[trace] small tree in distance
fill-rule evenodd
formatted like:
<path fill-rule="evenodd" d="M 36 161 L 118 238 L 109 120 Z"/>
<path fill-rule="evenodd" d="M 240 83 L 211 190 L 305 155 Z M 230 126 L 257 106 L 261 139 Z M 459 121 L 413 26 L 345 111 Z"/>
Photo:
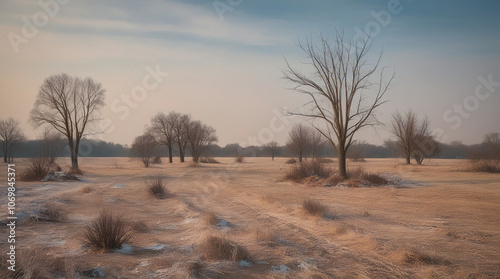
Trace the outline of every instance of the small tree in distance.
<path fill-rule="evenodd" d="M 276 141 L 272 141 L 265 145 L 265 147 L 270 154 L 272 158 L 273 162 L 274 160 L 274 158 L 279 149 L 280 146 L 279 145 Z"/>
<path fill-rule="evenodd" d="M 302 163 L 303 156 L 304 156 L 310 146 L 310 131 L 305 125 L 301 124 L 295 124 L 291 129 L 289 133 L 289 138 L 287 142 L 287 146 L 291 151 L 297 155 L 299 163 Z"/>
<path fill-rule="evenodd" d="M 44 131 L 40 139 L 41 145 L 41 156 L 47 158 L 49 164 L 53 164 L 56 160 L 59 155 L 63 150 L 65 146 L 64 140 L 61 134 L 51 128 L 47 127 Z"/>
<path fill-rule="evenodd" d="M 13 162 L 13 153 L 15 149 L 19 143 L 25 140 L 25 137 L 20 127 L 19 122 L 11 118 L 4 120 L 0 120 L 0 142 L 3 154 L 3 159 L 4 163 L 9 163 L 9 164 Z"/>
<path fill-rule="evenodd" d="M 130 152 L 131 157 L 139 158 L 147 169 L 150 165 L 157 152 L 156 151 L 158 144 L 155 138 L 152 134 L 146 132 L 146 133 L 142 135 L 135 138 L 131 147 Z"/>
<path fill-rule="evenodd" d="M 187 140 L 192 157 L 193 162 L 198 163 L 199 159 L 207 150 L 209 146 L 217 142 L 218 140 L 215 129 L 205 124 L 200 121 L 192 121 L 188 126 L 186 130 Z"/>

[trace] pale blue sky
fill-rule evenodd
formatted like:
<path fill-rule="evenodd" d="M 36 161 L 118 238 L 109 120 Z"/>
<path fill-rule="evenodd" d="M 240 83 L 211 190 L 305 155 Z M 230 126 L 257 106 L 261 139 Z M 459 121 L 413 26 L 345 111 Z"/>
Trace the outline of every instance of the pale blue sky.
<path fill-rule="evenodd" d="M 394 111 L 412 108 L 417 112 L 429 116 L 434 130 L 440 132 L 442 141 L 461 140 L 465 143 L 478 143 L 486 132 L 499 132 L 500 86 L 494 82 L 500 82 L 500 1 L 414 1 L 402 0 L 396 5 L 396 1 L 254 1 L 247 0 L 187 1 L 96 1 L 66 0 L 56 8 L 49 4 L 48 22 L 43 22 L 44 9 L 35 1 L 6 0 L 0 3 L 0 97 L 0 118 L 13 117 L 20 120 L 28 137 L 35 138 L 39 132 L 27 122 L 39 87 L 47 76 L 64 72 L 80 76 L 89 76 L 102 83 L 107 90 L 106 104 L 102 116 L 110 122 L 110 128 L 99 138 L 129 145 L 156 112 L 173 110 L 192 115 L 217 129 L 221 145 L 235 142 L 248 145 L 255 137 L 258 145 L 272 139 L 284 144 L 288 129 L 275 129 L 269 134 L 275 115 L 273 111 L 300 106 L 306 99 L 286 89 L 291 85 L 283 81 L 281 71 L 285 66 L 284 57 L 306 72 L 304 56 L 295 45 L 307 37 L 316 38 L 320 32 L 326 37 L 333 37 L 335 29 L 343 29 L 349 37 L 371 25 L 377 27 L 372 52 L 374 56 L 383 49 L 382 65 L 395 72 L 394 84 L 386 96 L 390 101 L 379 110 L 380 120 L 387 122 Z M 147 67 L 169 73 L 156 88 L 149 90 L 142 100 L 134 101 L 128 114 L 125 99 L 148 74 Z M 359 134 L 359 139 L 378 144 L 391 137 L 386 128 L 380 126 L 376 131 L 369 129 Z M 23 35 L 23 28 L 27 30 L 25 22 L 42 21 L 34 34 Z M 491 93 L 480 81 L 480 76 L 487 80 L 490 75 L 493 84 Z M 377 22 L 376 15 L 381 13 L 392 18 L 382 17 L 382 22 Z M 456 106 L 465 102 L 465 108 L 461 115 Z M 400 13 L 390 13 L 392 3 Z M 481 96 L 473 97 L 479 85 Z M 287 128 L 295 120 L 287 118 Z M 54 3 L 55 0 L 42 0 L 41 3 Z"/>

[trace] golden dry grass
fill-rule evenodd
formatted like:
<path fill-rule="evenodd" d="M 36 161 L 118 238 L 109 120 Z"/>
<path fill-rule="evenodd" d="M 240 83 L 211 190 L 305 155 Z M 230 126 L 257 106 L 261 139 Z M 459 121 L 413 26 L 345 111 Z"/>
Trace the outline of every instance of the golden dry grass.
<path fill-rule="evenodd" d="M 30 222 L 20 217 L 16 240 L 19 253 L 28 252 L 29 247 L 43 247 L 43 256 L 67 258 L 66 264 L 75 266 L 73 276 L 83 269 L 98 266 L 102 267 L 110 278 L 126 277 L 131 278 L 185 278 L 189 276 L 229 278 L 500 278 L 500 199 L 499 174 L 464 171 L 468 161 L 427 159 L 422 166 L 406 165 L 399 159 L 368 159 L 363 163 L 348 162 L 349 168 L 354 170 L 361 164 L 366 172 L 383 174 L 401 178 L 397 185 L 390 184 L 382 187 L 307 187 L 301 184 L 280 180 L 289 166 L 285 165 L 286 158 L 246 158 L 245 164 L 234 164 L 234 158 L 216 158 L 221 164 L 207 164 L 200 168 L 190 168 L 188 163 L 164 164 L 145 169 L 138 162 L 123 158 L 81 158 L 80 164 L 86 170 L 82 181 L 49 183 L 35 182 L 21 182 L 17 183 L 18 203 L 17 210 L 21 216 L 52 202 L 63 207 L 67 219 L 63 222 Z M 80 236 L 100 208 L 110 208 L 142 227 L 141 222 L 148 227 L 131 240 L 138 254 L 128 255 L 96 252 L 83 245 Z M 230 260 L 198 260 L 204 256 L 200 239 L 207 234 L 223 238 L 229 242 L 220 247 L 244 247 L 252 257 L 253 267 L 241 267 Z M 153 200 L 144 188 L 144 178 L 166 174 L 169 178 L 169 191 L 174 195 L 167 200 Z M 305 218 L 302 206 L 305 197 L 324 205 L 335 214 L 335 218 Z M 202 215 L 205 211 L 231 220 L 231 227 L 207 226 Z M 286 265 L 292 270 L 282 274 L 272 272 L 272 266 Z M 56 276 L 49 264 L 42 264 L 41 271 Z M 6 219 L 7 206 L 4 202 L 0 207 L 0 218 Z M 91 187 L 91 194 L 81 195 L 83 187 Z M 160 250 L 138 249 L 142 247 L 158 247 L 167 247 Z M 0 172 L 0 181 L 6 181 L 6 172 Z M 24 168 L 21 162 L 15 166 L 19 172 Z M 69 164 L 69 160 L 61 157 L 61 164 Z M 5 251 L 6 245 L 0 243 L 0 251 Z M 56 275 L 62 278 L 71 278 L 70 275 Z M 6 233 L 6 227 L 0 227 L 0 231 Z M 116 189 L 115 184 L 126 185 Z"/>

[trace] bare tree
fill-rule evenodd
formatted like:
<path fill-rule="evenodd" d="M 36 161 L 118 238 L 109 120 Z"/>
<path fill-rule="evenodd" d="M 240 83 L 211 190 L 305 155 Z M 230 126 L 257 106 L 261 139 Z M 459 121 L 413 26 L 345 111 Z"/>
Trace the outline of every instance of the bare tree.
<path fill-rule="evenodd" d="M 0 120 L 0 143 L 2 148 L 3 156 L 4 163 L 12 163 L 13 161 L 14 150 L 19 143 L 25 140 L 25 137 L 20 127 L 20 123 L 12 118 L 9 118 L 5 120 Z"/>
<path fill-rule="evenodd" d="M 56 160 L 56 159 L 62 151 L 64 149 L 65 145 L 64 139 L 60 133 L 48 127 L 43 131 L 40 139 L 41 149 L 41 156 L 47 159 L 49 165 L 53 164 Z"/>
<path fill-rule="evenodd" d="M 186 130 L 187 139 L 192 157 L 193 162 L 198 162 L 200 157 L 205 153 L 210 145 L 216 143 L 218 140 L 215 129 L 205 124 L 200 121 L 191 121 Z"/>
<path fill-rule="evenodd" d="M 391 132 L 397 137 L 396 143 L 401 151 L 403 152 L 407 164 L 410 164 L 410 162 L 414 147 L 414 141 L 418 124 L 418 120 L 416 114 L 411 110 L 402 115 L 400 112 L 398 112 L 392 115 L 392 120 L 391 124 L 392 128 Z"/>
<path fill-rule="evenodd" d="M 310 146 L 310 131 L 307 127 L 302 124 L 295 124 L 291 129 L 289 133 L 289 138 L 287 142 L 287 146 L 291 151 L 297 155 L 300 163 L 302 163 L 302 159 L 306 152 Z"/>
<path fill-rule="evenodd" d="M 437 143 L 434 138 L 431 134 L 429 126 L 430 122 L 426 116 L 422 121 L 418 122 L 416 128 L 412 144 L 413 144 L 413 148 L 412 155 L 416 162 L 420 165 L 426 157 L 430 157 L 434 155 L 437 151 Z"/>
<path fill-rule="evenodd" d="M 48 124 L 67 138 L 71 155 L 72 169 L 78 169 L 78 154 L 80 142 L 83 137 L 89 133 L 90 125 L 98 120 L 97 116 L 100 110 L 104 105 L 105 91 L 101 84 L 90 78 L 83 79 L 65 74 L 59 74 L 47 78 L 40 88 L 33 108 L 31 112 L 31 119 L 35 127 Z"/>
<path fill-rule="evenodd" d="M 187 130 L 189 126 L 191 121 L 190 116 L 185 114 L 181 115 L 180 113 L 173 112 L 172 115 L 172 123 L 175 134 L 175 141 L 177 142 L 179 149 L 179 154 L 180 162 L 184 162 L 185 160 L 185 154 L 186 146 L 188 142 L 187 135 Z"/>
<path fill-rule="evenodd" d="M 286 79 L 295 84 L 294 91 L 306 95 L 310 98 L 310 102 L 306 104 L 307 108 L 300 112 L 290 114 L 303 116 L 312 119 L 314 127 L 323 134 L 337 152 L 339 173 L 343 178 L 347 178 L 346 165 L 346 153 L 351 145 L 355 142 L 354 135 L 362 128 L 375 125 L 379 123 L 375 117 L 375 110 L 384 103 L 383 97 L 392 81 L 393 75 L 387 80 L 384 75 L 384 69 L 379 70 L 380 54 L 376 63 L 370 63 L 366 60 L 371 46 L 370 39 L 353 41 L 345 40 L 343 33 L 337 32 L 336 38 L 333 44 L 320 35 L 319 47 L 309 40 L 305 44 L 298 44 L 308 57 L 313 71 L 310 75 L 303 74 L 292 68 L 287 60 L 287 69 L 284 73 Z M 371 80 L 373 76 L 378 76 L 376 81 Z M 369 99 L 369 93 L 373 93 L 373 97 Z"/>
<path fill-rule="evenodd" d="M 176 116 L 174 112 L 172 112 L 167 115 L 160 112 L 153 117 L 151 121 L 151 125 L 150 130 L 151 134 L 154 135 L 158 143 L 164 145 L 168 148 L 169 156 L 169 163 L 173 163 L 173 145 L 175 141 L 176 136 L 174 126 Z"/>
<path fill-rule="evenodd" d="M 438 150 L 437 145 L 438 145 L 431 134 L 429 127 L 430 123 L 427 117 L 424 118 L 420 121 L 415 113 L 411 109 L 409 111 L 403 114 L 399 112 L 393 114 L 393 118 L 391 124 L 392 128 L 391 131 L 397 138 L 396 144 L 403 153 L 407 164 L 409 164 L 412 156 L 418 164 L 421 164 L 423 160 L 427 157 L 433 156 Z"/>
<path fill-rule="evenodd" d="M 274 158 L 279 149 L 280 146 L 279 145 L 276 141 L 272 141 L 265 145 L 265 149 L 270 153 L 273 161 L 274 161 Z"/>
<path fill-rule="evenodd" d="M 498 133 L 489 133 L 485 135 L 483 142 L 484 147 L 485 159 L 492 159 L 496 161 L 497 163 L 500 162 L 500 134 Z"/>
<path fill-rule="evenodd" d="M 317 154 L 320 149 L 324 146 L 325 142 L 323 135 L 318 131 L 315 129 L 309 128 L 309 148 L 313 159 L 317 157 Z"/>
<path fill-rule="evenodd" d="M 146 133 L 142 135 L 135 138 L 131 147 L 130 152 L 132 157 L 139 158 L 143 163 L 146 168 L 150 166 L 154 157 L 157 152 L 158 143 L 155 138 L 151 133 L 146 132 Z"/>

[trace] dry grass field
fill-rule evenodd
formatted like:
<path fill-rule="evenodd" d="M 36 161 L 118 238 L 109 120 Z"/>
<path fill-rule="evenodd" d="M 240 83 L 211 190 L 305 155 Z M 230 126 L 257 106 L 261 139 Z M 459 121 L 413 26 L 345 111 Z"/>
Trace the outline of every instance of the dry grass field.
<path fill-rule="evenodd" d="M 17 182 L 17 258 L 26 275 L 31 272 L 34 278 L 82 278 L 94 269 L 104 273 L 105 278 L 500 278 L 500 174 L 464 172 L 466 161 L 432 159 L 421 166 L 403 165 L 401 159 L 369 159 L 365 162 L 349 163 L 350 169 L 360 166 L 366 171 L 383 174 L 398 178 L 384 187 L 325 187 L 319 183 L 298 184 L 281 179 L 290 165 L 285 164 L 286 158 L 245 158 L 244 163 L 235 163 L 234 158 L 216 158 L 221 164 L 201 164 L 197 166 L 175 162 L 143 168 L 139 162 L 124 158 L 81 158 L 82 182 Z M 84 240 L 85 227 L 94 220 L 104 208 L 122 216 L 135 234 L 121 250 L 105 252 L 91 249 Z M 152 176 L 163 176 L 166 193 L 162 199 L 149 194 L 145 181 Z M 7 220 L 6 168 L 2 167 L 0 220 Z M 4 259 L 7 249 L 7 226 L 0 226 L 0 249 Z M 23 169 L 22 160 L 18 160 L 17 173 Z M 59 162 L 62 166 L 70 163 L 64 158 Z"/>

